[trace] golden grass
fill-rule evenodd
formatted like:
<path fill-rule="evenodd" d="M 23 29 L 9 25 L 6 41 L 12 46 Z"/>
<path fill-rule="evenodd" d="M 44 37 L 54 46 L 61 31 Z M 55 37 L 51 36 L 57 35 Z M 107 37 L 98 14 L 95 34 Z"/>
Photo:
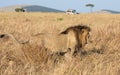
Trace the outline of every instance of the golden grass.
<path fill-rule="evenodd" d="M 19 41 L 23 41 L 30 40 L 30 42 L 25 44 L 20 44 L 16 42 L 11 38 L 7 41 L 1 41 L 3 39 L 0 39 L 0 71 L 0 75 L 119 75 L 120 73 L 120 15 L 118 14 L 86 14 L 72 15 L 68 15 L 61 13 L 0 13 L 0 34 L 12 34 Z M 91 39 L 92 43 L 89 43 L 85 48 L 87 52 L 87 55 L 81 55 L 73 58 L 69 58 L 61 55 L 60 51 L 65 51 L 66 46 L 65 45 L 65 36 L 58 35 L 61 31 L 65 30 L 67 27 L 76 25 L 81 24 L 82 24 L 90 26 L 92 30 L 91 32 L 91 36 L 90 41 Z M 47 48 L 43 47 L 45 46 L 49 47 Z M 42 33 L 44 34 L 39 34 Z"/>

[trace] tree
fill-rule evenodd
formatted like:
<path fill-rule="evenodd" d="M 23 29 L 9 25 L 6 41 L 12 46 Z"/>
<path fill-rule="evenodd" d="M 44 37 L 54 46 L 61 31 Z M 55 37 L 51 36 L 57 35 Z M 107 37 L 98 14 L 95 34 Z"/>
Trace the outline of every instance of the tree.
<path fill-rule="evenodd" d="M 18 12 L 24 12 L 26 11 L 22 8 L 16 8 L 15 11 Z"/>
<path fill-rule="evenodd" d="M 92 8 L 94 7 L 94 4 L 86 4 L 86 7 L 90 7 L 90 12 L 92 12 Z"/>

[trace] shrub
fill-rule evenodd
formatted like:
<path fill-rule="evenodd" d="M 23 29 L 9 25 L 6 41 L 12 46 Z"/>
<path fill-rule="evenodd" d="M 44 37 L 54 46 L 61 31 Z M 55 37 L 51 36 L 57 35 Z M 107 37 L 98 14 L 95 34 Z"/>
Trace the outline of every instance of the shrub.
<path fill-rule="evenodd" d="M 16 8 L 15 11 L 18 12 L 24 12 L 26 11 L 22 8 Z"/>
<path fill-rule="evenodd" d="M 62 18 L 57 18 L 58 21 L 62 21 L 64 19 Z"/>

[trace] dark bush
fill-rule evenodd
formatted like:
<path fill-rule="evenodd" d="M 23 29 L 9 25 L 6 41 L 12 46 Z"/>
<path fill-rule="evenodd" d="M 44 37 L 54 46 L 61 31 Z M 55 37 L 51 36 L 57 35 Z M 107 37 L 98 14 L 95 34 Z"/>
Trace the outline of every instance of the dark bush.
<path fill-rule="evenodd" d="M 18 12 L 24 12 L 26 11 L 22 8 L 16 8 L 15 11 Z"/>

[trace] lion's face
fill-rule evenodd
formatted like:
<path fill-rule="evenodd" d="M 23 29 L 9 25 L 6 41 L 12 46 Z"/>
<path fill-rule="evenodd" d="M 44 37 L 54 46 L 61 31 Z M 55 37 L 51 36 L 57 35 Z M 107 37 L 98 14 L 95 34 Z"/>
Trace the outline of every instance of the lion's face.
<path fill-rule="evenodd" d="M 88 43 L 89 36 L 90 38 L 89 31 L 86 29 L 82 29 L 80 35 L 79 39 L 81 42 L 83 48 L 85 45 L 86 44 Z"/>

